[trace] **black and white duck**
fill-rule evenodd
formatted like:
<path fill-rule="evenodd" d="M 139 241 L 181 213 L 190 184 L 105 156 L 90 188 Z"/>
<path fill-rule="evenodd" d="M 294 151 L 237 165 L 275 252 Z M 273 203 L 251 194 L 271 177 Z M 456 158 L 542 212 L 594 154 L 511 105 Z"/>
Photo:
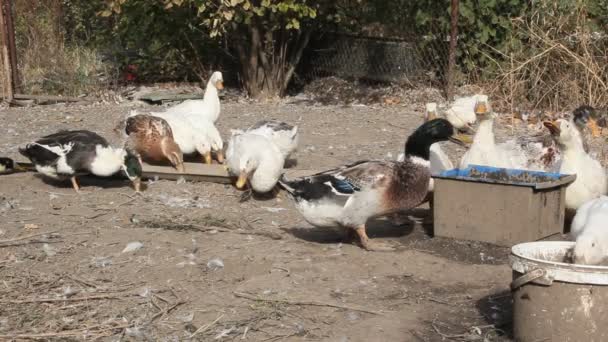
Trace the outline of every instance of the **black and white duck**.
<path fill-rule="evenodd" d="M 37 171 L 49 177 L 57 179 L 65 179 L 70 178 L 73 186 L 76 191 L 80 190 L 76 177 L 80 175 L 91 174 L 102 177 L 110 176 L 121 171 L 131 180 L 136 191 L 140 192 L 142 168 L 136 155 L 127 150 L 110 146 L 106 139 L 95 133 L 87 130 L 64 130 L 43 137 L 19 149 L 20 153 L 29 159 L 34 165 Z"/>
<path fill-rule="evenodd" d="M 0 157 L 0 174 L 6 174 L 15 172 L 20 171 L 27 171 L 26 169 L 16 163 L 13 159 L 5 157 Z"/>
<path fill-rule="evenodd" d="M 419 127 L 408 138 L 405 147 L 405 157 L 403 161 L 376 160 L 368 161 L 361 161 L 309 176 L 290 180 L 281 177 L 279 183 L 294 199 L 296 207 L 307 222 L 318 227 L 345 227 L 350 234 L 354 230 L 358 236 L 362 247 L 368 250 L 381 251 L 392 250 L 392 248 L 371 242 L 366 233 L 366 223 L 368 219 L 414 208 L 424 200 L 427 194 L 431 175 L 430 166 L 430 148 L 432 144 L 448 140 L 463 146 L 462 136 L 457 133 L 451 123 L 444 119 L 435 119 L 426 122 Z"/>

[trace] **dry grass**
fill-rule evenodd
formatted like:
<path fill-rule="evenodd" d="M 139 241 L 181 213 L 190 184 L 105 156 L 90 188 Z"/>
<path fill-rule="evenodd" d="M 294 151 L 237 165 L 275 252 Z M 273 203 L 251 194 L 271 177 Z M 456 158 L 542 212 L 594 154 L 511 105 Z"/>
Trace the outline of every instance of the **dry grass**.
<path fill-rule="evenodd" d="M 78 95 L 96 90 L 108 86 L 109 81 L 105 75 L 109 75 L 109 66 L 102 62 L 96 50 L 90 48 L 82 47 L 77 44 L 66 42 L 61 15 L 61 1 L 55 0 L 48 1 L 38 0 L 16 0 L 15 5 L 16 38 L 18 47 L 17 56 L 19 66 L 21 87 L 24 92 L 35 94 L 49 94 Z"/>
<path fill-rule="evenodd" d="M 541 108 L 559 111 L 572 109 L 583 103 L 598 107 L 608 106 L 608 38 L 603 31 L 595 32 L 588 27 L 590 20 L 584 7 L 578 7 L 575 12 L 563 13 L 548 18 L 539 12 L 548 10 L 544 7 L 523 18 L 513 19 L 514 31 L 518 36 L 513 38 L 523 44 L 512 44 L 511 52 L 501 53 L 505 62 L 496 62 L 500 69 L 490 87 L 492 94 L 500 101 L 504 108 L 515 109 L 519 106 L 528 106 L 532 108 Z"/>

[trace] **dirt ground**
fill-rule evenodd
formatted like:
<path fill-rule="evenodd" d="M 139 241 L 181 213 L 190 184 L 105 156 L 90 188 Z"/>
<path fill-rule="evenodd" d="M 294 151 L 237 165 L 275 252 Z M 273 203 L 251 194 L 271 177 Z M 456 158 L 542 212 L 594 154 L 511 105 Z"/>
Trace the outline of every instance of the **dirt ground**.
<path fill-rule="evenodd" d="M 432 226 L 421 224 L 430 213 L 426 205 L 412 212 L 408 220 L 371 222 L 370 236 L 397 247 L 396 252 L 367 252 L 355 245 L 341 243 L 341 232 L 312 228 L 305 223 L 283 192 L 278 198 L 239 201 L 241 192 L 228 185 L 160 180 L 149 183 L 142 196 L 135 196 L 127 181 L 82 179 L 83 194 L 75 194 L 68 183 L 51 182 L 30 172 L 0 176 L 0 340 L 22 339 L 132 341 L 281 341 L 509 341 L 510 309 L 508 249 L 484 244 L 429 237 Z M 321 105 L 296 96 L 273 104 L 256 104 L 241 99 L 224 102 L 218 126 L 226 139 L 230 128 L 244 128 L 262 118 L 277 118 L 300 125 L 302 136 L 295 169 L 317 170 L 364 158 L 395 158 L 402 150 L 406 136 L 422 122 L 421 107 L 430 95 L 415 92 L 416 101 L 394 105 Z M 132 102 L 118 104 L 52 105 L 0 110 L 0 150 L 4 156 L 17 157 L 17 146 L 60 129 L 84 128 L 93 130 L 118 143 L 112 129 L 130 108 L 153 108 Z M 122 252 L 128 244 L 139 241 L 144 246 L 132 252 Z M 464 152 L 460 147 L 446 146 L 456 159 Z M 498 138 L 503 140 L 511 130 L 497 126 Z"/>

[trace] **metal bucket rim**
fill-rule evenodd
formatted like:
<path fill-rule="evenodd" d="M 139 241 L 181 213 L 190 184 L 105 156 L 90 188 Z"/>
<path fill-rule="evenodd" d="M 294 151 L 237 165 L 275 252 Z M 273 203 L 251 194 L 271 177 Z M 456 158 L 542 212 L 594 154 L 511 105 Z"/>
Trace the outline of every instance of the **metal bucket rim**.
<path fill-rule="evenodd" d="M 608 266 L 585 265 L 573 264 L 563 262 L 546 260 L 530 255 L 534 251 L 544 248 L 549 251 L 554 250 L 565 250 L 574 246 L 575 242 L 571 241 L 538 241 L 517 244 L 511 248 L 511 254 L 509 258 L 510 265 L 514 271 L 524 274 L 536 269 L 542 269 L 546 271 L 547 276 L 556 281 L 581 284 L 608 285 Z"/>

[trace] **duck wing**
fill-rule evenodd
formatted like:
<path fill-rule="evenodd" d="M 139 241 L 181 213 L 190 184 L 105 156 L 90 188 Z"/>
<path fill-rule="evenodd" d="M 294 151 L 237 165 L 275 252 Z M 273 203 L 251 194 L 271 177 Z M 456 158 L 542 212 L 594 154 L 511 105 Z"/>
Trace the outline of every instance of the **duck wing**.
<path fill-rule="evenodd" d="M 290 131 L 295 127 L 291 125 L 281 121 L 275 120 L 263 120 L 261 121 L 260 121 L 248 128 L 248 130 L 253 130 L 258 129 L 264 127 L 266 127 L 276 132 L 283 131 Z"/>
<path fill-rule="evenodd" d="M 386 181 L 394 171 L 394 162 L 388 161 L 370 161 L 364 160 L 308 176 L 289 181 L 283 178 L 279 182 L 296 200 L 301 199 L 308 201 L 312 201 L 324 199 L 340 200 L 345 202 L 349 197 L 359 192 L 374 189 L 386 183 Z"/>
<path fill-rule="evenodd" d="M 45 136 L 37 140 L 36 143 L 41 145 L 52 146 L 62 146 L 70 144 L 70 143 L 75 144 L 77 143 L 85 145 L 101 145 L 105 147 L 110 145 L 107 140 L 96 133 L 91 131 L 85 130 L 74 130 L 70 131 L 66 130 L 64 130 Z"/>
<path fill-rule="evenodd" d="M 43 166 L 47 166 L 56 165 L 60 157 L 65 157 L 65 163 L 74 171 L 86 170 L 95 155 L 96 145 L 109 146 L 107 140 L 93 132 L 85 130 L 77 130 L 75 131 L 61 131 L 42 137 L 33 143 L 27 144 L 25 148 L 19 148 L 20 153 L 28 158 L 35 164 Z"/>
<path fill-rule="evenodd" d="M 128 118 L 126 124 L 125 129 L 126 135 L 137 134 L 141 134 L 149 137 L 150 138 L 160 139 L 162 137 L 169 137 L 173 138 L 173 133 L 171 128 L 167 121 L 160 117 L 149 115 L 136 115 Z"/>

